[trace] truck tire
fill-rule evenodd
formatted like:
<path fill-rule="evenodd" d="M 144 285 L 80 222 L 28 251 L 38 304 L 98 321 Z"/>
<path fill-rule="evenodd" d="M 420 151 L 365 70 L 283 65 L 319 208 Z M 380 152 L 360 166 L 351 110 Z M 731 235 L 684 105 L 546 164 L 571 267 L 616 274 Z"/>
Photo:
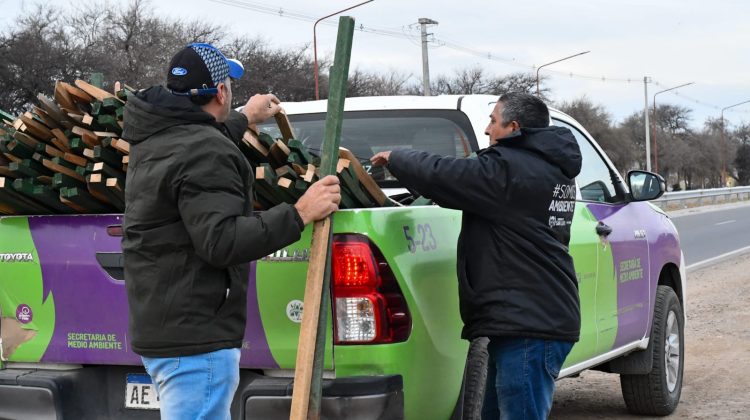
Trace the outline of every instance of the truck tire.
<path fill-rule="evenodd" d="M 487 378 L 488 362 L 489 357 L 487 347 L 490 340 L 486 337 L 479 337 L 472 340 L 468 351 L 465 369 L 463 400 L 463 407 L 462 420 L 479 420 L 481 417 Z"/>
<path fill-rule="evenodd" d="M 656 297 L 650 347 L 653 343 L 653 367 L 649 373 L 640 375 L 620 374 L 622 393 L 628 410 L 634 414 L 664 416 L 671 414 L 679 403 L 683 378 L 684 360 L 684 315 L 678 298 L 672 289 L 667 286 L 658 286 Z"/>

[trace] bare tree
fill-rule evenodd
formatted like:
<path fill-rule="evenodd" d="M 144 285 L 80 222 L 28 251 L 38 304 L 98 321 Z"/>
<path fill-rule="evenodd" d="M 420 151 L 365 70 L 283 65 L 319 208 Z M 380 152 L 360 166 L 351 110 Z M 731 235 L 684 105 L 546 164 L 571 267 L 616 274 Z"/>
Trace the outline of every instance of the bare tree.
<path fill-rule="evenodd" d="M 477 67 L 455 70 L 452 76 L 442 75 L 438 76 L 430 87 L 433 94 L 480 94 L 501 95 L 508 92 L 521 92 L 534 93 L 536 90 L 536 80 L 535 76 L 529 73 L 516 73 L 505 76 L 492 76 L 487 74 L 483 67 Z M 550 91 L 544 87 L 540 90 L 542 99 L 546 99 L 546 94 Z M 421 87 L 418 92 L 421 93 Z"/>
<path fill-rule="evenodd" d="M 400 72 L 395 70 L 391 70 L 383 74 L 356 69 L 349 75 L 347 92 L 347 96 L 385 96 L 402 95 L 407 92 L 407 84 L 412 75 Z"/>
<path fill-rule="evenodd" d="M 635 149 L 634 142 L 628 140 L 624 133 L 616 129 L 612 122 L 612 117 L 606 110 L 603 105 L 596 105 L 584 96 L 570 102 L 564 102 L 559 105 L 560 110 L 570 115 L 583 125 L 587 130 L 597 141 L 620 171 L 626 172 L 635 166 Z"/>
<path fill-rule="evenodd" d="M 0 101 L 0 108 L 17 114 L 39 93 L 51 94 L 55 80 L 63 78 L 75 70 L 70 67 L 73 51 L 69 47 L 69 36 L 65 33 L 59 12 L 46 6 L 38 5 L 34 10 L 19 17 L 14 28 L 0 36 L 0 60 L 3 64 L 0 68 Z"/>

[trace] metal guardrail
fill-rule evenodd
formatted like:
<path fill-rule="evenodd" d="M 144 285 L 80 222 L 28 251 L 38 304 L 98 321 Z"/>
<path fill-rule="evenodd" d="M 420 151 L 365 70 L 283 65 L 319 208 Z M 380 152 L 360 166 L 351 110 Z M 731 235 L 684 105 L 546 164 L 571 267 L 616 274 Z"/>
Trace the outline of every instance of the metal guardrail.
<path fill-rule="evenodd" d="M 703 205 L 705 199 L 711 199 L 714 204 L 721 197 L 725 203 L 734 197 L 737 201 L 744 200 L 750 200 L 750 186 L 744 186 L 740 187 L 732 187 L 694 190 L 666 192 L 661 198 L 651 201 L 662 208 L 666 207 L 671 203 L 679 201 L 683 201 L 687 202 L 692 200 L 696 200 L 698 205 Z"/>

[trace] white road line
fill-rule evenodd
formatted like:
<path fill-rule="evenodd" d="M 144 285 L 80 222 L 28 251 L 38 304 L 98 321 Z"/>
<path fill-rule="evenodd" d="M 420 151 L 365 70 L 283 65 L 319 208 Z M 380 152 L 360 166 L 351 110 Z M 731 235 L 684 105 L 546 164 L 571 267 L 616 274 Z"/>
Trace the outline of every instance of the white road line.
<path fill-rule="evenodd" d="M 717 226 L 721 225 L 728 224 L 736 222 L 736 220 L 727 220 L 729 221 L 725 221 L 714 224 Z"/>
<path fill-rule="evenodd" d="M 750 246 L 742 248 L 729 252 L 704 260 L 691 264 L 686 267 L 686 270 L 693 270 L 710 264 L 719 260 L 750 251 Z"/>

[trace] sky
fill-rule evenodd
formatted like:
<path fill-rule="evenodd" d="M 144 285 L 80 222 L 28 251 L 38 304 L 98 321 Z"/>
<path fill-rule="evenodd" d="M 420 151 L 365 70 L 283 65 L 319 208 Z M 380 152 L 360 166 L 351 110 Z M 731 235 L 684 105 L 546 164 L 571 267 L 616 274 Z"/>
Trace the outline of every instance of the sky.
<path fill-rule="evenodd" d="M 649 76 L 648 99 L 650 107 L 656 92 L 687 83 L 694 84 L 656 95 L 657 104 L 674 104 L 692 109 L 692 126 L 699 129 L 708 117 L 719 118 L 721 109 L 750 99 L 750 0 L 528 0 L 524 1 L 472 0 L 450 1 L 426 0 L 375 0 L 345 13 L 356 18 L 356 27 L 350 68 L 378 72 L 397 71 L 411 76 L 411 82 L 422 83 L 422 62 L 418 18 L 429 18 L 439 23 L 430 27 L 429 64 L 431 78 L 480 65 L 488 74 L 499 76 L 517 72 L 535 73 L 538 66 L 584 51 L 589 53 L 544 67 L 540 71 L 553 101 L 570 101 L 584 96 L 607 108 L 616 123 L 645 107 L 644 77 Z M 275 47 L 286 48 L 312 44 L 314 20 L 365 0 L 348 0 L 160 0 L 149 3 L 158 15 L 188 20 L 205 19 L 225 26 L 231 35 L 261 37 Z M 335 45 L 337 21 L 335 17 L 319 23 L 317 30 L 318 56 L 332 56 Z M 30 9 L 34 2 L 26 0 L 0 0 L 0 28 L 6 28 L 24 8 Z M 727 127 L 750 121 L 750 102 L 724 111 Z M 66 0 L 49 0 L 63 8 L 70 3 Z M 252 63 L 244 63 L 252 76 Z"/>

